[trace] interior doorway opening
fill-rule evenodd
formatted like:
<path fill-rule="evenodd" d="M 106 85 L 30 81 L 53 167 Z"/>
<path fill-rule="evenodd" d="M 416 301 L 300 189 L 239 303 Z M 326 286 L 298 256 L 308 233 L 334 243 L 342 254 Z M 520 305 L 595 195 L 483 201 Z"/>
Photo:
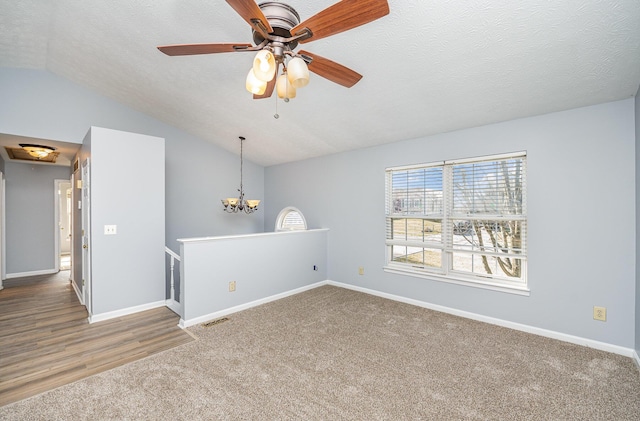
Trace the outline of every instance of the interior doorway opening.
<path fill-rule="evenodd" d="M 71 223 L 72 197 L 72 185 L 70 180 L 56 180 L 57 209 L 57 229 L 58 233 L 57 238 L 57 250 L 58 268 L 62 271 L 71 269 L 71 257 L 72 227 Z"/>

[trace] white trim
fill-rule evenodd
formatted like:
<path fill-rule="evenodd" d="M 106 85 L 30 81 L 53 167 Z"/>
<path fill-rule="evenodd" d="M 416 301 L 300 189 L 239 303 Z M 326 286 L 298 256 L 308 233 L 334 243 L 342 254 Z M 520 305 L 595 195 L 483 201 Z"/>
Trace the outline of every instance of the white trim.
<path fill-rule="evenodd" d="M 308 228 L 307 224 L 306 219 L 300 210 L 292 206 L 288 206 L 281 210 L 276 219 L 275 228 L 274 232 L 288 231 L 303 230 L 307 230 Z M 303 228 L 301 229 L 283 228 L 283 224 L 285 219 L 289 213 L 293 213 L 293 212 L 297 213 L 300 217 L 303 224 Z"/>
<path fill-rule="evenodd" d="M 424 270 L 411 270 L 408 268 L 393 267 L 393 264 L 383 267 L 383 271 L 396 274 L 415 277 L 435 281 L 448 283 L 501 292 L 525 296 L 530 296 L 530 290 L 524 283 L 514 284 L 499 283 L 499 280 L 493 280 L 489 277 L 485 282 L 479 278 L 474 278 L 467 280 L 462 277 L 449 276 L 432 272 L 428 272 Z"/>
<path fill-rule="evenodd" d="M 327 281 L 326 284 L 357 291 L 384 298 L 429 309 L 491 324 L 562 341 L 617 354 L 633 358 L 635 353 L 634 349 L 606 343 L 589 339 L 531 326 L 495 318 L 465 311 L 429 303 L 417 300 L 360 287 L 333 281 Z"/>
<path fill-rule="evenodd" d="M 640 370 L 640 358 L 636 350 L 633 350 L 633 358 L 637 368 Z"/>
<path fill-rule="evenodd" d="M 161 300 L 163 301 L 159 301 L 136 306 L 113 311 L 99 314 L 94 314 L 89 316 L 88 320 L 90 324 L 124 316 L 156 308 L 165 306 L 166 304 L 165 300 Z"/>
<path fill-rule="evenodd" d="M 188 320 L 180 319 L 179 326 L 183 329 L 194 325 L 212 320 L 234 313 L 254 307 L 274 301 L 328 284 L 328 281 L 322 281 L 320 282 L 305 286 L 257 300 L 201 316 Z"/>
<path fill-rule="evenodd" d="M 42 270 L 26 272 L 14 273 L 8 274 L 6 275 L 6 279 L 20 278 L 23 277 L 32 276 L 45 275 L 58 273 L 58 270 L 52 269 L 45 269 L 47 270 Z"/>
<path fill-rule="evenodd" d="M 419 163 L 385 168 L 385 172 L 394 171 L 400 171 L 413 169 L 446 165 L 451 164 L 461 164 L 473 162 L 491 161 L 492 160 L 506 159 L 522 157 L 527 155 L 527 151 L 520 151 L 516 152 L 500 154 L 458 159 L 439 161 L 435 161 L 427 163 Z"/>
<path fill-rule="evenodd" d="M 476 157 L 465 158 L 449 160 L 444 160 L 445 164 L 463 164 L 468 163 L 488 161 L 509 159 L 523 157 L 527 155 L 527 151 L 517 151 L 519 152 L 506 153 L 493 155 L 489 155 Z"/>
<path fill-rule="evenodd" d="M 180 261 L 181 260 L 180 255 L 175 252 L 169 248 L 165 246 L 165 253 L 169 254 L 171 256 L 178 261 Z"/>
<path fill-rule="evenodd" d="M 167 307 L 179 316 L 182 317 L 182 308 L 180 303 L 172 299 L 166 299 L 165 302 L 165 306 Z"/>
<path fill-rule="evenodd" d="M 84 302 L 84 298 L 81 291 L 77 286 L 73 280 L 74 279 L 70 279 L 70 281 L 74 290 L 81 305 L 85 306 Z"/>
<path fill-rule="evenodd" d="M 329 228 L 319 228 L 321 229 L 299 230 L 293 230 L 273 232 L 256 233 L 248 234 L 233 235 L 217 236 L 205 237 L 187 238 L 177 239 L 178 242 L 183 243 L 205 242 L 210 241 L 216 241 L 220 240 L 242 238 L 257 237 L 279 235 L 300 235 L 311 232 L 322 231 L 329 231 Z"/>

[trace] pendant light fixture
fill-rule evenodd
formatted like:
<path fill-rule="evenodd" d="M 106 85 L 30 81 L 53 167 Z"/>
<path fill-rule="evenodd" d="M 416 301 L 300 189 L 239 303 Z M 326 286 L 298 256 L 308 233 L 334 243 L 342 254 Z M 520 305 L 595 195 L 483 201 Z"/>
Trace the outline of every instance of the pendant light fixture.
<path fill-rule="evenodd" d="M 244 199 L 243 184 L 243 143 L 245 139 L 244 137 L 240 136 L 240 181 L 239 198 L 230 198 L 222 199 L 221 201 L 224 206 L 224 211 L 230 213 L 244 212 L 248 214 L 252 213 L 257 210 L 260 200 L 250 199 L 246 200 Z"/>

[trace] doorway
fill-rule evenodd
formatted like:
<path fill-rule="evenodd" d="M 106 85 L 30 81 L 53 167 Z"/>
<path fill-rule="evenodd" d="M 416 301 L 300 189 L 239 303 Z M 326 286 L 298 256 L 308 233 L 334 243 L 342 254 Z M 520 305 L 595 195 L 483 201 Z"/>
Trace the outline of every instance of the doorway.
<path fill-rule="evenodd" d="M 59 261 L 59 270 L 71 270 L 71 244 L 72 240 L 71 219 L 71 182 L 67 180 L 57 180 L 57 190 L 58 202 L 57 206 L 58 212 L 58 222 L 57 226 L 59 235 L 57 240 L 59 247 L 58 257 Z"/>
<path fill-rule="evenodd" d="M 81 210 L 82 260 L 82 296 L 90 319 L 92 314 L 92 295 L 91 272 L 91 251 L 89 247 L 91 243 L 90 234 L 90 225 L 91 227 L 90 216 L 90 164 L 88 157 L 82 164 L 81 174 L 82 184 Z"/>
<path fill-rule="evenodd" d="M 55 185 L 55 214 L 56 218 L 55 247 L 55 252 L 56 260 L 55 264 L 56 270 L 71 270 L 71 242 L 72 238 L 71 221 L 71 181 L 58 179 L 54 181 Z"/>

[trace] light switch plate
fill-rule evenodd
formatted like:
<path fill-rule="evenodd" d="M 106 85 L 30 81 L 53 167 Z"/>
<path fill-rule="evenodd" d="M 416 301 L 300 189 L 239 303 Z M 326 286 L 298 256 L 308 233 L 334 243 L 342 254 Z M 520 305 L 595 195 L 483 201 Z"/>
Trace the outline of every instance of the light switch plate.
<path fill-rule="evenodd" d="M 116 235 L 117 233 L 117 226 L 115 225 L 105 225 L 104 228 L 104 234 L 107 235 Z"/>

